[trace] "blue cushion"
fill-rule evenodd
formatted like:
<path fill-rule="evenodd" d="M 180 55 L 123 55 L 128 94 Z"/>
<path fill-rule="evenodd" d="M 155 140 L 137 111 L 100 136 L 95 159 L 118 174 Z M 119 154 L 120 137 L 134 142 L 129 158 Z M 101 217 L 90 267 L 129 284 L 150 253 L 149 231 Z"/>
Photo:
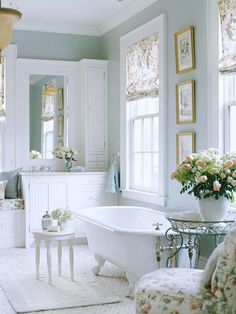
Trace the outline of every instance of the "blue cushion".
<path fill-rule="evenodd" d="M 18 198 L 20 193 L 18 185 L 19 183 L 19 172 L 23 169 L 19 168 L 18 169 L 10 171 L 1 172 L 0 175 L 0 181 L 8 181 L 5 192 L 5 198 L 14 199 L 14 198 Z"/>

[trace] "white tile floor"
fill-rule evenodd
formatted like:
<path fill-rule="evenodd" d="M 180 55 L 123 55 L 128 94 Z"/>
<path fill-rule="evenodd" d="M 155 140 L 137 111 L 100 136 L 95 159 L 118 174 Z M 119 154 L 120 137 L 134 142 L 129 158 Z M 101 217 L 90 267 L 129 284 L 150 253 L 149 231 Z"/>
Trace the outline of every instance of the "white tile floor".
<path fill-rule="evenodd" d="M 135 309 L 134 302 L 132 299 L 124 297 L 125 290 L 127 283 L 123 273 L 116 267 L 109 263 L 106 263 L 101 271 L 101 275 L 97 276 L 97 280 L 106 288 L 110 291 L 110 293 L 121 298 L 121 302 L 114 304 L 91 306 L 87 307 L 62 310 L 45 311 L 34 313 L 37 314 L 135 314 Z M 21 269 L 23 271 L 30 267 L 35 268 L 34 249 L 30 249 L 0 249 L 0 271 L 8 272 Z M 96 265 L 96 263 L 91 253 L 86 245 L 75 246 L 75 274 L 77 269 L 82 267 L 91 271 L 92 267 Z M 0 288 L 0 314 L 14 314 L 16 313 L 9 303 L 1 287 Z M 69 269 L 68 260 L 64 260 L 64 265 L 62 266 L 62 270 Z M 43 251 L 41 257 L 43 263 L 46 265 L 45 255 Z M 56 255 L 55 251 L 52 255 Z M 65 257 L 68 254 L 64 254 Z"/>

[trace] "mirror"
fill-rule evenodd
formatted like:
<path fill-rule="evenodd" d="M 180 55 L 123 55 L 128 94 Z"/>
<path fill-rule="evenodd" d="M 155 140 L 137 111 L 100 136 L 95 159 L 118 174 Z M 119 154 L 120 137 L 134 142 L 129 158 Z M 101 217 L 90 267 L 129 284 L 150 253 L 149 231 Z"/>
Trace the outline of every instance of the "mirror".
<path fill-rule="evenodd" d="M 31 159 L 54 159 L 53 150 L 58 147 L 67 145 L 67 136 L 66 131 L 67 127 L 67 103 L 66 99 L 67 91 L 66 79 L 64 76 L 52 75 L 30 74 L 29 82 L 30 84 L 29 114 L 30 126 L 30 153 Z"/>

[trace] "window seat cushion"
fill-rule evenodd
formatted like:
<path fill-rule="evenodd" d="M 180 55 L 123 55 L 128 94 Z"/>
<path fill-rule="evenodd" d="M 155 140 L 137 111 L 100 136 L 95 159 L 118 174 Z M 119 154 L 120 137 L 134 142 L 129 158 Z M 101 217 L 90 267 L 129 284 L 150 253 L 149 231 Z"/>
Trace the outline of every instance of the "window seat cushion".
<path fill-rule="evenodd" d="M 22 199 L 3 199 L 5 200 L 0 200 L 0 211 L 9 210 L 15 210 L 24 209 L 24 200 Z"/>

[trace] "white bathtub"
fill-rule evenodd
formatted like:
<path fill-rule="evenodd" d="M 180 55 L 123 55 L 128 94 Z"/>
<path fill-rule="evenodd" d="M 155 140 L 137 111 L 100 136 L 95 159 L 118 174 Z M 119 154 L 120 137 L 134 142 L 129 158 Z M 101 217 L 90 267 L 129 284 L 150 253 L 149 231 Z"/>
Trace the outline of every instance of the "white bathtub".
<path fill-rule="evenodd" d="M 165 214 L 161 212 L 142 207 L 122 206 L 106 206 L 102 207 L 96 207 L 81 209 L 75 212 L 75 216 L 85 221 L 85 228 L 89 247 L 95 253 L 95 257 L 99 265 L 93 269 L 94 273 L 98 274 L 106 260 L 114 264 L 126 272 L 126 276 L 129 282 L 129 290 L 132 289 L 136 281 L 143 275 L 160 267 L 166 267 L 166 262 L 169 252 L 165 252 L 161 253 L 161 260 L 158 264 L 156 257 L 156 250 L 157 240 L 163 246 L 171 244 L 165 238 L 166 230 L 170 228 L 170 222 L 165 218 Z M 160 230 L 155 230 L 154 223 L 161 223 Z"/>

